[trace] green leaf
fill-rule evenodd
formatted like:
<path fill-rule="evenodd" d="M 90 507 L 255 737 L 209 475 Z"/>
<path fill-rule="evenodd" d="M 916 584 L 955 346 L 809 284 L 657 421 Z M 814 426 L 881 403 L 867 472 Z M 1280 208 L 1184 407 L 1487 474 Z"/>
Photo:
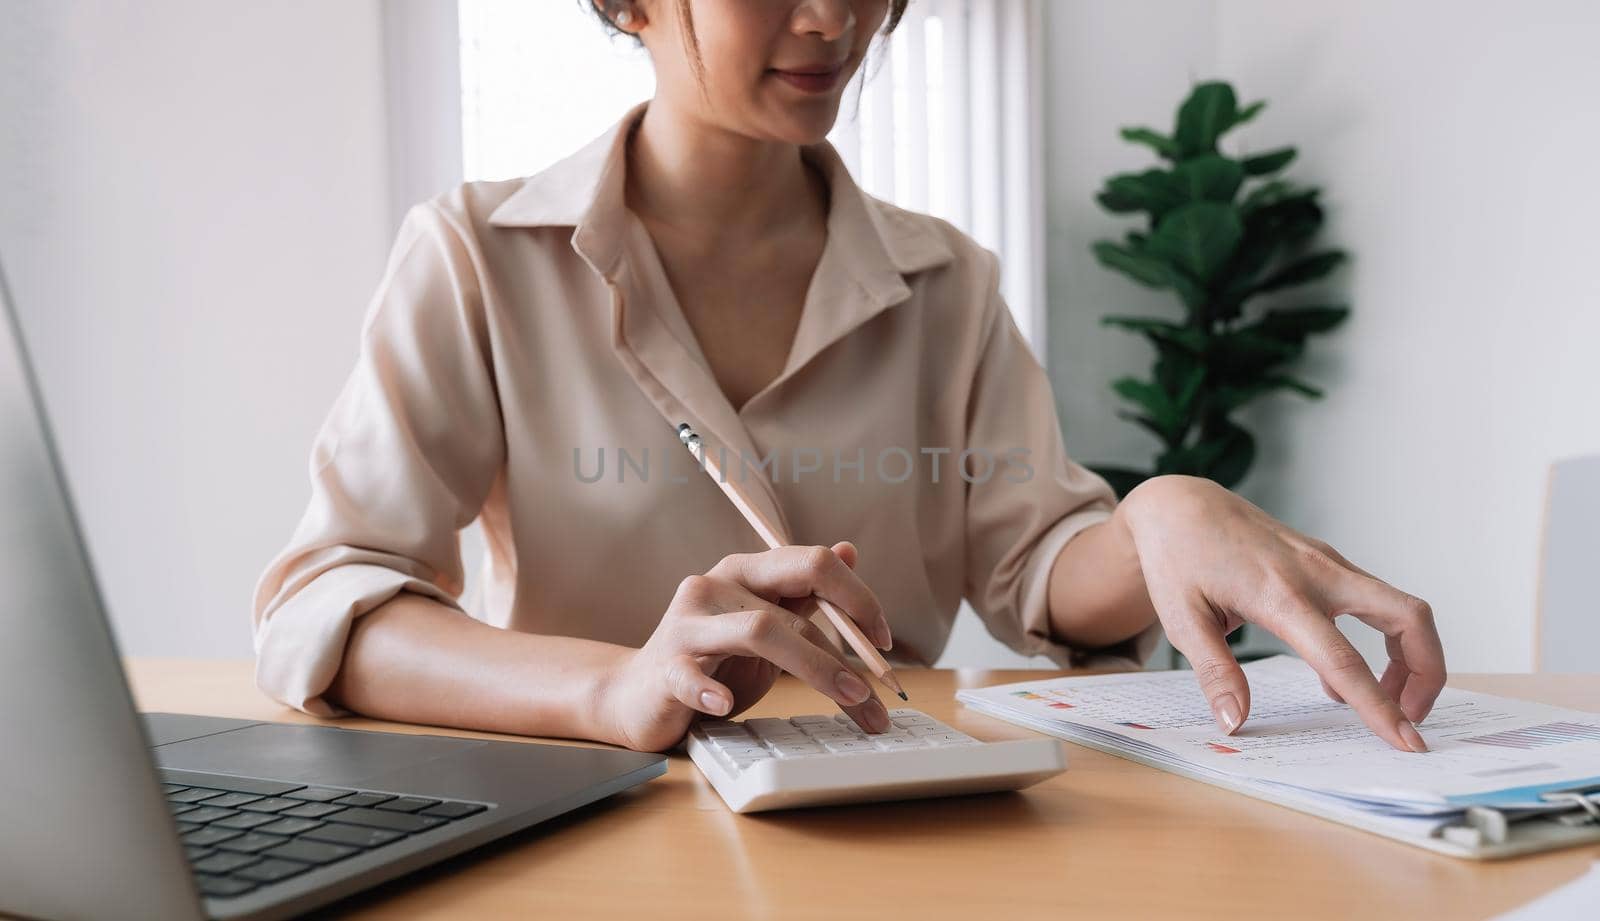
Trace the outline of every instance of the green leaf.
<path fill-rule="evenodd" d="M 1212 395 L 1211 408 L 1220 413 L 1232 412 L 1261 396 L 1277 390 L 1293 390 L 1311 399 L 1319 399 L 1324 395 L 1320 389 L 1287 375 L 1269 375 L 1249 384 L 1219 386 Z"/>
<path fill-rule="evenodd" d="M 1245 169 L 1239 162 L 1214 154 L 1208 154 L 1177 164 L 1172 173 L 1174 183 L 1188 200 L 1205 200 L 1223 202 L 1231 202 L 1244 179 Z"/>
<path fill-rule="evenodd" d="M 1168 259 L 1201 284 L 1208 283 L 1233 254 L 1243 234 L 1243 228 L 1236 210 L 1230 205 L 1217 202 L 1193 202 L 1173 210 L 1163 217 L 1148 241 L 1147 250 L 1150 254 Z"/>
<path fill-rule="evenodd" d="M 1254 293 L 1262 293 L 1307 283 L 1324 277 L 1346 261 L 1346 253 L 1336 250 L 1315 253 L 1295 261 L 1279 270 L 1254 287 Z"/>
<path fill-rule="evenodd" d="M 1238 113 L 1236 96 L 1231 86 L 1222 81 L 1198 84 L 1179 110 L 1174 138 L 1183 157 L 1190 157 L 1205 153 L 1215 153 L 1217 138 L 1235 124 Z"/>
<path fill-rule="evenodd" d="M 1264 337 L 1245 330 L 1237 330 L 1213 337 L 1206 354 L 1206 359 L 1215 372 L 1219 384 L 1252 384 L 1270 368 L 1298 357 L 1304 350 L 1299 342 L 1290 342 Z"/>
<path fill-rule="evenodd" d="M 1144 428 L 1159 439 L 1166 443 L 1170 438 L 1169 433 L 1161 427 L 1156 420 L 1144 415 L 1124 410 L 1117 411 L 1118 417 L 1134 423 Z"/>
<path fill-rule="evenodd" d="M 1329 331 L 1337 327 L 1348 317 L 1349 307 L 1337 305 L 1319 305 L 1293 308 L 1277 308 L 1266 311 L 1259 320 L 1249 326 L 1244 330 L 1269 338 L 1302 342 L 1310 335 Z"/>
<path fill-rule="evenodd" d="M 1192 279 L 1188 278 L 1165 258 L 1152 253 L 1148 246 L 1138 250 L 1108 241 L 1100 241 L 1094 244 L 1093 250 L 1101 264 L 1122 272 L 1142 284 L 1157 289 L 1173 289 L 1191 309 L 1204 301 L 1205 293 Z"/>
<path fill-rule="evenodd" d="M 1285 389 L 1292 390 L 1310 399 L 1321 399 L 1325 393 L 1319 388 L 1287 375 L 1273 375 L 1264 378 L 1262 382 L 1276 389 Z"/>
<path fill-rule="evenodd" d="M 1276 200 L 1264 203 L 1248 211 L 1245 217 L 1246 231 L 1286 245 L 1295 245 L 1311 237 L 1320 228 L 1324 217 L 1323 210 L 1318 201 L 1320 193 L 1317 189 L 1304 189 L 1286 194 Z"/>
<path fill-rule="evenodd" d="M 1093 249 L 1099 261 L 1108 268 L 1112 268 L 1149 287 L 1160 289 L 1171 287 L 1171 267 L 1163 260 L 1151 257 L 1109 241 L 1100 241 L 1095 244 Z"/>
<path fill-rule="evenodd" d="M 1149 472 L 1118 467 L 1102 466 L 1091 466 L 1091 470 L 1106 480 L 1116 494 L 1119 499 L 1124 498 L 1135 488 L 1153 475 Z"/>
<path fill-rule="evenodd" d="M 1283 180 L 1270 180 L 1262 183 L 1251 190 L 1240 203 L 1240 209 L 1247 215 L 1261 207 L 1274 203 L 1296 192 L 1297 188 L 1293 184 Z"/>
<path fill-rule="evenodd" d="M 1273 173 L 1282 169 L 1295 159 L 1297 152 L 1295 148 L 1288 147 L 1244 159 L 1241 164 L 1245 174 L 1252 176 L 1260 176 Z"/>
<path fill-rule="evenodd" d="M 1318 190 L 1293 189 L 1284 184 L 1268 183 L 1250 194 L 1241 208 L 1244 213 L 1244 236 L 1233 258 L 1221 274 L 1228 280 L 1213 302 L 1215 317 L 1228 322 L 1238 317 L 1245 301 L 1257 292 L 1258 277 L 1282 250 L 1296 246 L 1313 237 L 1323 223 L 1323 211 L 1317 202 Z"/>
<path fill-rule="evenodd" d="M 1125 140 L 1147 146 L 1164 158 L 1170 160 L 1176 160 L 1180 153 L 1178 146 L 1173 140 L 1148 128 L 1140 127 L 1124 127 L 1120 132 L 1121 137 Z"/>
<path fill-rule="evenodd" d="M 1266 105 L 1265 101 L 1257 101 L 1241 109 L 1235 116 L 1231 127 L 1244 124 L 1252 120 Z"/>
<path fill-rule="evenodd" d="M 1122 316 L 1108 316 L 1101 319 L 1103 325 L 1113 326 L 1140 333 L 1149 337 L 1156 343 L 1168 342 L 1180 348 L 1197 353 L 1204 349 L 1207 337 L 1200 331 L 1184 325 L 1157 318 Z"/>
<path fill-rule="evenodd" d="M 1171 430 L 1178 421 L 1177 411 L 1166 391 L 1154 383 L 1130 377 L 1122 377 L 1112 383 L 1113 390 L 1125 399 L 1138 405 L 1147 413 L 1162 430 Z"/>
<path fill-rule="evenodd" d="M 1192 444 L 1168 452 L 1160 457 L 1157 464 L 1158 473 L 1177 473 L 1207 477 L 1230 489 L 1242 479 L 1252 464 L 1255 454 L 1255 441 L 1248 431 L 1223 417 L 1216 417 L 1202 429 L 1202 435 Z"/>
<path fill-rule="evenodd" d="M 1195 401 L 1207 376 L 1207 369 L 1205 365 L 1197 362 L 1178 380 L 1179 385 L 1174 402 L 1180 421 L 1181 428 L 1175 432 L 1175 440 L 1179 440 L 1184 433 L 1181 429 L 1188 427 L 1181 425 L 1183 420 L 1192 419 Z"/>
<path fill-rule="evenodd" d="M 1157 467 L 1159 472 L 1196 476 L 1206 476 L 1206 472 L 1221 455 L 1226 446 L 1222 441 L 1200 440 L 1193 444 L 1170 450 L 1157 459 Z"/>
<path fill-rule="evenodd" d="M 1121 174 L 1108 180 L 1105 187 L 1097 196 L 1097 201 L 1111 213 L 1149 212 L 1155 220 L 1172 208 L 1186 201 L 1189 197 L 1171 172 L 1160 170 L 1150 170 L 1137 174 Z"/>
<path fill-rule="evenodd" d="M 1222 444 L 1222 449 L 1209 465 L 1203 474 L 1224 487 L 1230 489 L 1242 480 L 1252 465 L 1256 452 L 1255 439 L 1246 429 L 1224 419 L 1213 437 Z"/>
<path fill-rule="evenodd" d="M 1188 419 L 1182 408 L 1173 402 L 1170 394 L 1158 384 L 1130 377 L 1124 377 L 1113 382 L 1112 388 L 1118 395 L 1140 407 L 1144 412 L 1140 414 L 1124 414 L 1124 418 L 1130 418 L 1136 420 L 1168 445 L 1180 443 L 1188 426 Z"/>

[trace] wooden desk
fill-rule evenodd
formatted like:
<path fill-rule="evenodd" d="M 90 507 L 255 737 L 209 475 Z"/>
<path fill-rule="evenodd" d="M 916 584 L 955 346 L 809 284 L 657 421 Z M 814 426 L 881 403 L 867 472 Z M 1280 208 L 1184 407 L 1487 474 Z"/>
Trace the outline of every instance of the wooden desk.
<path fill-rule="evenodd" d="M 729 812 L 686 757 L 674 757 L 667 775 L 628 793 L 343 904 L 340 917 L 429 919 L 545 917 L 571 919 L 853 918 L 982 921 L 995 918 L 1314 918 L 1481 919 L 1503 912 L 1582 874 L 1600 854 L 1600 845 L 1487 864 L 1450 859 L 1082 748 L 1069 745 L 1069 772 L 1022 793 L 738 817 Z M 280 721 L 317 722 L 262 697 L 253 687 L 248 662 L 134 660 L 128 665 L 141 709 Z M 968 711 L 954 703 L 954 690 L 1037 677 L 1040 672 L 901 671 L 912 705 L 985 740 L 1027 736 L 1026 731 Z M 1600 676 L 1480 676 L 1452 680 L 1456 686 L 1600 711 Z M 828 711 L 826 699 L 786 678 L 752 715 L 793 715 Z M 434 730 L 350 718 L 338 725 L 413 732 Z"/>

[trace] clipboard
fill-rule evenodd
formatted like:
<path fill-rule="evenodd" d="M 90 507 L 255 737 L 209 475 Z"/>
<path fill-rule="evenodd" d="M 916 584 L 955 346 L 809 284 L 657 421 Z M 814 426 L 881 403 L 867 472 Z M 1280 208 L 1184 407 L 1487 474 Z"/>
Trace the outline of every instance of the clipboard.
<path fill-rule="evenodd" d="M 1493 859 L 1596 842 L 1600 842 L 1600 784 L 1549 792 L 1540 795 L 1546 802 L 1571 804 L 1563 811 L 1528 814 L 1507 813 L 1498 809 L 1482 806 L 1469 807 L 1459 821 L 1438 829 L 1435 834 L 1449 850 L 1438 849 L 1442 852 L 1475 859 Z"/>

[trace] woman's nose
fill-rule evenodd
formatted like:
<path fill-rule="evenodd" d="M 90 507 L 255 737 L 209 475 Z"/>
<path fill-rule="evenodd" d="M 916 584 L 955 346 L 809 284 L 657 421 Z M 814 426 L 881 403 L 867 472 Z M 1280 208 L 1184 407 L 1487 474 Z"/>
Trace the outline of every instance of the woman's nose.
<path fill-rule="evenodd" d="M 791 19 L 791 27 L 796 34 L 817 36 L 827 41 L 834 41 L 847 34 L 856 24 L 852 0 L 800 0 Z"/>

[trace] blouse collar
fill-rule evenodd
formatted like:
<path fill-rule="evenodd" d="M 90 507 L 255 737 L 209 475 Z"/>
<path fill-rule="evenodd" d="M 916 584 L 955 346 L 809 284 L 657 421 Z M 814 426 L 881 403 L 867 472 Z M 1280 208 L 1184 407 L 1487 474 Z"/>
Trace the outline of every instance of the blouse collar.
<path fill-rule="evenodd" d="M 574 226 L 572 246 L 599 274 L 612 277 L 623 254 L 627 223 L 624 189 L 626 174 L 626 139 L 649 105 L 648 100 L 636 105 L 600 136 L 548 168 L 521 181 L 522 185 L 490 214 L 490 224 L 508 227 Z M 802 156 L 822 169 L 830 191 L 828 233 L 844 255 L 846 268 L 879 309 L 909 297 L 903 276 L 948 262 L 954 257 L 951 248 L 930 226 L 931 222 L 870 196 L 858 187 L 833 145 L 825 140 L 801 148 Z"/>

